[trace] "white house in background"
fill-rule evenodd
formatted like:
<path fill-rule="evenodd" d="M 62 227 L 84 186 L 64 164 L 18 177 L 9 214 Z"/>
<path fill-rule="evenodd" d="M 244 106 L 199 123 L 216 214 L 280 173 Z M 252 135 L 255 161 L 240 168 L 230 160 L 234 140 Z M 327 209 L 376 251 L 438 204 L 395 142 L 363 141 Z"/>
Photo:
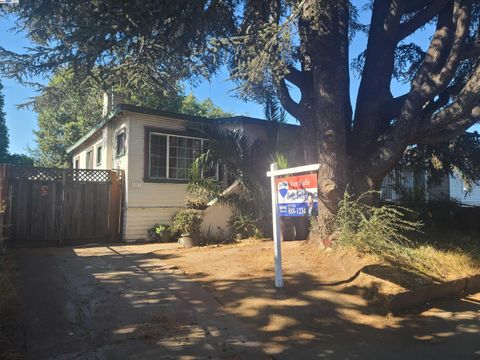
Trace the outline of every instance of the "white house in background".
<path fill-rule="evenodd" d="M 425 188 L 425 201 L 449 198 L 455 199 L 465 206 L 480 206 L 480 185 L 475 185 L 471 188 L 462 180 L 460 176 L 449 175 L 442 178 L 439 183 L 428 185 L 426 182 L 425 175 L 422 173 L 415 174 L 411 171 L 401 171 L 400 178 L 396 180 L 394 174 L 385 178 L 382 184 L 381 195 L 382 199 L 389 201 L 396 201 L 402 196 L 403 190 L 411 191 L 415 188 Z"/>
<path fill-rule="evenodd" d="M 77 142 L 66 151 L 72 155 L 74 168 L 101 169 L 122 169 L 125 173 L 125 193 L 123 219 L 123 238 L 128 242 L 147 238 L 147 231 L 156 223 L 171 224 L 173 216 L 185 206 L 188 179 L 187 172 L 194 158 L 194 154 L 206 140 L 199 130 L 205 123 L 240 131 L 254 144 L 256 140 L 266 139 L 272 123 L 264 120 L 240 116 L 220 119 L 210 119 L 164 111 L 159 111 L 115 102 L 115 98 L 105 97 L 104 116 L 99 123 Z M 228 231 L 227 225 L 231 212 L 218 203 L 204 210 L 203 230 L 210 226 L 215 232 L 220 229 Z M 299 127 L 294 125 L 283 124 L 281 131 L 291 133 Z M 222 171 L 217 170 L 217 177 L 223 178 Z"/>

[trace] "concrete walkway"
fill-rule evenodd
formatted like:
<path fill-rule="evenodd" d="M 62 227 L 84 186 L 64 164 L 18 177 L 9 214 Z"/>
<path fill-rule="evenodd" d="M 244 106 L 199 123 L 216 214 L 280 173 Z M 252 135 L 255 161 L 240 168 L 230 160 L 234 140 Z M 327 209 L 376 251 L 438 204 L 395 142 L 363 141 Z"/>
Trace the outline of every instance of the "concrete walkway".
<path fill-rule="evenodd" d="M 27 359 L 139 359 L 240 358 L 259 358 L 258 344 L 247 337 L 251 331 L 224 313 L 214 298 L 198 285 L 189 281 L 175 270 L 162 267 L 162 259 L 152 254 L 130 253 L 121 246 L 111 247 L 95 247 L 88 249 L 57 248 L 43 249 L 17 249 L 18 266 L 20 270 L 24 313 L 23 318 Z"/>
<path fill-rule="evenodd" d="M 347 315 L 355 309 L 338 309 L 335 317 L 323 316 L 322 308 L 313 304 L 296 308 L 297 329 L 316 325 L 321 336 L 306 339 L 293 337 L 255 326 L 265 319 L 246 319 L 227 312 L 208 290 L 184 275 L 174 265 L 174 254 L 153 252 L 151 246 L 123 246 L 119 245 L 81 248 L 17 249 L 16 253 L 20 272 L 24 330 L 27 359 L 207 359 L 461 359 L 480 359 L 480 294 L 466 300 L 445 302 L 421 315 L 391 320 L 390 327 L 376 327 L 369 323 L 371 315 L 365 313 L 364 322 L 355 322 Z M 251 283 L 243 292 L 237 291 L 238 296 L 251 296 Z M 320 313 L 323 322 L 310 324 L 308 319 L 316 319 Z M 280 343 L 284 350 L 277 350 Z"/>

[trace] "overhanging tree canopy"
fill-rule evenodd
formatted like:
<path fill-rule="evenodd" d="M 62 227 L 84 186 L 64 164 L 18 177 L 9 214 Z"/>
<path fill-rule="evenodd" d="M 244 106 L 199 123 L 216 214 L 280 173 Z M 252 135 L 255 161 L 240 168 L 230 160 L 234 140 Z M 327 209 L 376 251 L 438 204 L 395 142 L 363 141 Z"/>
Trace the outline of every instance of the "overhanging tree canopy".
<path fill-rule="evenodd" d="M 85 76 L 96 66 L 102 70 L 97 80 L 108 83 L 120 78 L 133 82 L 151 81 L 166 87 L 180 79 L 207 77 L 228 60 L 232 75 L 239 83 L 240 94 L 246 98 L 262 97 L 267 93 L 276 92 L 286 110 L 299 121 L 302 127 L 306 162 L 321 162 L 319 178 L 320 213 L 326 216 L 334 210 L 348 183 L 357 192 L 379 187 L 383 177 L 396 166 L 407 148 L 450 142 L 475 123 L 480 115 L 480 2 L 472 0 L 376 0 L 367 2 L 372 14 L 369 26 L 359 25 L 357 9 L 347 0 L 287 0 L 265 1 L 217 0 L 141 1 L 86 1 L 75 0 L 56 3 L 42 0 L 25 0 L 11 10 L 19 17 L 18 28 L 25 28 L 38 46 L 21 56 L 4 49 L 0 51 L 1 70 L 7 75 L 20 78 L 45 72 L 67 65 Z M 349 50 L 350 40 L 356 30 L 368 33 L 367 48 L 354 63 L 362 75 L 354 113 L 350 99 Z M 430 45 L 425 52 L 410 36 L 428 24 L 432 29 Z M 391 92 L 392 77 L 410 83 L 410 91 L 395 98 Z M 301 94 L 299 102 L 290 93 L 294 86 Z"/>
<path fill-rule="evenodd" d="M 58 69 L 49 83 L 33 101 L 33 108 L 38 114 L 38 130 L 34 131 L 36 139 L 37 147 L 31 151 L 34 156 L 36 165 L 51 167 L 60 167 L 71 166 L 71 156 L 65 151 L 90 130 L 102 117 L 102 110 L 103 90 L 98 83 L 89 78 L 79 82 L 74 73 L 71 69 Z M 150 86 L 123 86 L 120 81 L 111 90 L 115 93 L 121 95 L 126 103 L 156 109 L 180 112 L 191 115 L 210 117 L 221 117 L 232 116 L 218 107 L 209 99 L 200 102 L 193 94 L 185 95 L 180 87 L 175 91 L 170 90 L 166 91 L 160 87 L 154 85 Z"/>

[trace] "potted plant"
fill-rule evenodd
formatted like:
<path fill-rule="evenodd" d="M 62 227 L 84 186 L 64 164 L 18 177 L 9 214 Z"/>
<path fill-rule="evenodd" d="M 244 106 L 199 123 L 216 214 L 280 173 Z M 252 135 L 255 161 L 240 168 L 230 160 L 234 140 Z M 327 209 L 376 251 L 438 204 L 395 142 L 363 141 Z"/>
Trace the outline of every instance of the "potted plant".
<path fill-rule="evenodd" d="M 200 225 L 202 220 L 199 214 L 196 210 L 192 209 L 185 209 L 178 212 L 175 216 L 173 220 L 173 227 L 175 231 L 179 231 L 181 235 L 179 242 L 188 248 L 195 245 L 194 240 L 198 235 L 200 231 Z"/>
<path fill-rule="evenodd" d="M 149 237 L 155 241 L 165 242 L 169 241 L 172 235 L 172 230 L 170 226 L 165 224 L 159 224 L 157 223 L 148 231 Z"/>

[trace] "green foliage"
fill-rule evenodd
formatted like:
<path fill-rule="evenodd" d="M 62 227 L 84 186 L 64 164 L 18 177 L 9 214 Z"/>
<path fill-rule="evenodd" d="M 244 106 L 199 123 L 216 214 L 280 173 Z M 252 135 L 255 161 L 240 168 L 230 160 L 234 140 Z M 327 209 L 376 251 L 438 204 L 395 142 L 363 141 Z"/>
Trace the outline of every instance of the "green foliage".
<path fill-rule="evenodd" d="M 8 162 L 9 154 L 8 147 L 9 149 L 9 140 L 8 129 L 6 125 L 6 120 L 4 110 L 3 112 L 4 106 L 3 84 L 0 81 L 0 163 L 4 163 Z"/>
<path fill-rule="evenodd" d="M 188 197 L 186 201 L 186 208 L 200 210 L 207 208 L 208 200 L 208 198 L 206 197 Z"/>
<path fill-rule="evenodd" d="M 205 231 L 201 231 L 200 236 L 200 240 L 199 245 L 223 244 L 233 241 L 232 240 L 232 239 L 225 234 L 223 229 L 219 228 L 218 227 L 217 232 L 218 233 L 214 234 L 214 230 L 212 226 L 210 224 L 207 229 Z"/>
<path fill-rule="evenodd" d="M 253 214 L 243 211 L 236 210 L 234 211 L 230 220 L 229 219 L 229 224 L 235 236 L 241 239 L 252 237 L 258 238 L 262 237 L 262 232 L 257 223 L 257 220 Z"/>
<path fill-rule="evenodd" d="M 219 107 L 214 104 L 211 99 L 208 98 L 200 102 L 193 94 L 190 94 L 185 96 L 181 96 L 181 102 L 180 106 L 177 111 L 185 114 L 204 117 L 215 118 L 228 117 L 233 116 L 233 114 L 225 112 Z"/>
<path fill-rule="evenodd" d="M 453 140 L 449 142 L 444 142 L 432 145 L 421 145 L 409 148 L 401 162 L 400 166 L 413 168 L 417 171 L 422 170 L 426 171 L 429 181 L 433 182 L 437 181 L 446 175 L 458 175 L 459 172 L 463 179 L 472 187 L 480 178 L 480 135 L 476 132 L 471 133 L 464 133 Z"/>
<path fill-rule="evenodd" d="M 379 207 L 367 204 L 364 200 L 371 197 L 372 193 L 365 193 L 357 198 L 354 198 L 346 192 L 339 204 L 338 211 L 335 218 L 335 226 L 338 232 L 338 241 L 340 245 L 352 246 L 363 252 L 371 253 L 391 259 L 395 259 L 410 242 L 409 238 L 409 234 L 420 231 L 423 225 L 420 221 L 410 220 L 408 216 L 412 217 L 413 211 L 407 208 L 393 205 L 383 205 Z"/>
<path fill-rule="evenodd" d="M 474 115 L 467 121 L 473 106 L 478 106 L 478 91 L 473 91 L 468 101 L 458 96 L 478 65 L 480 2 L 472 1 L 449 15 L 455 21 L 464 19 L 456 14 L 466 9 L 470 16 L 465 17 L 466 35 L 454 41 L 449 37 L 433 37 L 446 52 L 437 58 L 425 57 L 425 43 L 412 43 L 425 37 L 410 36 L 436 20 L 442 26 L 443 17 L 438 15 L 454 9 L 448 1 L 434 7 L 432 1 L 403 1 L 389 11 L 383 11 L 383 1 L 367 1 L 364 10 L 373 11 L 371 24 L 361 24 L 357 1 L 315 1 L 308 7 L 304 1 L 245 1 L 235 0 L 213 1 L 122 1 L 118 2 L 86 1 L 65 2 L 25 0 L 14 6 L 0 8 L 0 12 L 10 12 L 16 15 L 15 30 L 24 30 L 35 44 L 20 55 L 0 47 L 0 73 L 24 81 L 32 76 L 55 73 L 61 66 L 75 69 L 76 85 L 91 75 L 105 90 L 118 86 L 135 90 L 146 87 L 171 93 L 181 81 L 190 80 L 195 84 L 201 78 L 208 79 L 227 63 L 231 77 L 238 84 L 237 93 L 243 98 L 261 102 L 270 94 L 278 95 L 286 109 L 308 130 L 317 131 L 322 128 L 331 128 L 326 119 L 340 116 L 334 121 L 345 122 L 345 134 L 336 133 L 333 142 L 353 153 L 328 155 L 346 159 L 349 164 L 370 163 L 371 154 L 385 153 L 383 140 L 392 144 L 387 151 L 393 153 L 369 172 L 379 177 L 391 170 L 409 142 L 432 143 L 455 137 L 476 120 Z M 378 69 L 378 82 L 362 81 L 355 108 L 360 117 L 346 115 L 351 111 L 320 117 L 313 115 L 323 110 L 319 104 L 331 102 L 335 109 L 350 109 L 348 71 L 349 45 L 357 31 L 369 32 L 368 47 L 352 65 L 372 79 Z M 411 92 L 393 99 L 387 86 L 390 82 L 411 83 L 412 79 L 430 79 L 433 73 L 425 76 L 419 70 L 421 64 L 424 72 L 431 70 L 442 74 L 436 86 L 421 86 L 424 96 Z M 405 131 L 403 124 L 410 121 L 397 121 L 401 112 L 425 123 L 434 114 L 445 113 L 446 106 L 451 110 L 435 130 L 425 129 L 415 124 Z M 418 106 L 397 106 L 405 99 L 414 98 L 423 103 Z M 304 145 L 312 155 L 318 148 L 314 141 L 305 141 Z M 291 85 L 297 87 L 301 96 L 297 102 L 290 89 Z M 391 134 L 407 134 L 405 139 L 398 137 L 399 143 L 388 138 Z M 365 142 L 365 150 L 357 151 L 359 140 Z M 361 131 L 371 128 L 366 137 Z M 362 105 L 369 113 L 363 116 Z M 52 161 L 65 161 L 61 157 Z M 388 36 L 378 36 L 386 31 Z M 430 66 L 429 61 L 437 62 Z"/>
<path fill-rule="evenodd" d="M 10 154 L 7 159 L 7 163 L 16 165 L 33 166 L 34 164 L 34 159 L 31 157 L 27 155 L 23 154 Z"/>
<path fill-rule="evenodd" d="M 295 134 L 290 132 L 290 142 L 287 147 L 280 143 L 280 149 L 284 153 L 274 152 L 277 146 L 275 141 L 271 141 L 272 133 L 268 132 L 270 137 L 262 141 L 258 140 L 251 144 L 247 137 L 240 132 L 220 128 L 206 127 L 203 131 L 205 137 L 209 140 L 195 160 L 192 165 L 190 181 L 186 190 L 195 198 L 205 198 L 207 202 L 216 198 L 222 203 L 232 208 L 236 218 L 231 223 L 233 230 L 237 227 L 234 223 L 238 221 L 238 229 L 242 228 L 241 233 L 253 234 L 262 232 L 268 233 L 271 222 L 271 207 L 269 181 L 264 175 L 271 162 L 275 161 L 280 168 L 288 167 L 290 150 L 290 145 Z M 221 169 L 225 169 L 227 178 L 231 180 L 228 184 L 230 186 L 234 180 L 237 186 L 233 193 L 225 194 L 225 183 L 212 176 L 205 176 L 215 171 L 217 167 Z M 240 224 L 248 220 L 255 224 L 244 226 Z M 272 126 L 270 122 L 265 126 Z"/>
<path fill-rule="evenodd" d="M 288 164 L 289 162 L 287 157 L 285 154 L 277 152 L 276 152 L 272 155 L 271 160 L 271 162 L 277 164 L 277 168 L 280 169 L 284 169 L 288 168 Z"/>
<path fill-rule="evenodd" d="M 174 216 L 173 223 L 173 229 L 180 232 L 182 234 L 199 234 L 200 230 L 200 227 L 202 220 L 197 210 L 191 209 L 185 209 L 180 211 Z"/>
<path fill-rule="evenodd" d="M 103 96 L 104 90 L 92 77 L 88 77 L 79 83 L 74 71 L 62 69 L 56 72 L 49 84 L 35 100 L 33 105 L 38 114 L 38 129 L 35 133 L 37 146 L 32 152 L 37 165 L 51 167 L 67 167 L 71 165 L 71 160 L 66 150 L 91 129 L 91 127 L 101 119 Z M 115 93 L 121 95 L 125 103 L 157 109 L 179 112 L 199 116 L 216 117 L 229 115 L 213 104 L 210 98 L 200 103 L 192 94 L 184 96 L 179 87 L 173 86 L 170 92 L 165 91 L 160 87 L 145 86 L 132 84 L 122 85 L 117 84 L 110 90 Z"/>
<path fill-rule="evenodd" d="M 123 1 L 118 2 L 86 1 L 49 2 L 26 0 L 15 6 L 0 6 L 0 12 L 13 12 L 17 17 L 16 25 L 24 30 L 37 46 L 33 46 L 24 54 L 14 54 L 0 48 L 0 67 L 6 75 L 20 79 L 47 73 L 55 73 L 60 66 L 75 68 L 79 80 L 84 79 L 94 71 L 96 80 L 108 89 L 122 81 L 122 86 L 136 89 L 145 85 L 171 92 L 174 85 L 186 79 L 194 80 L 201 76 L 207 77 L 221 66 L 223 57 L 221 52 L 212 52 L 209 42 L 212 37 L 225 36 L 234 32 L 234 7 L 232 1 L 215 1 L 211 2 L 199 1 Z"/>
<path fill-rule="evenodd" d="M 218 128 L 209 127 L 204 129 L 205 137 L 209 139 L 201 153 L 192 164 L 191 177 L 187 190 L 194 196 L 207 197 L 209 201 L 215 198 L 234 209 L 246 208 L 257 220 L 261 225 L 270 223 L 269 193 L 268 182 L 263 174 L 267 168 L 267 156 L 260 152 L 253 155 L 252 146 L 246 136 L 239 132 Z M 225 169 L 228 178 L 237 182 L 238 190 L 233 194 L 227 195 L 223 194 L 224 184 L 213 177 L 205 176 L 215 170 L 217 166 L 221 169 Z"/>
<path fill-rule="evenodd" d="M 169 225 L 163 224 L 158 224 L 158 223 L 148 230 L 149 239 L 150 238 L 157 241 L 167 242 L 171 239 L 172 235 L 172 229 Z"/>

